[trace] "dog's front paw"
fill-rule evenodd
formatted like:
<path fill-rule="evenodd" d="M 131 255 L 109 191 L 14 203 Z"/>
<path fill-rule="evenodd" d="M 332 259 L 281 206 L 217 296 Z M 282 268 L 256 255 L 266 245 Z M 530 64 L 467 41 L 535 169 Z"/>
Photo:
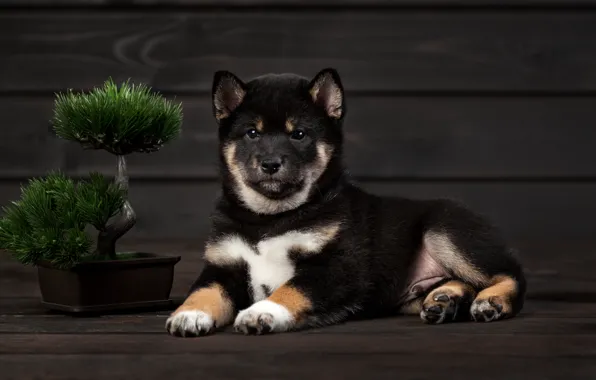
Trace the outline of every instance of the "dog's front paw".
<path fill-rule="evenodd" d="M 211 333 L 214 329 L 215 324 L 214 321 L 210 315 L 200 310 L 187 310 L 178 312 L 169 317 L 166 322 L 166 329 L 171 335 L 179 337 L 193 337 L 205 335 Z"/>
<path fill-rule="evenodd" d="M 478 297 L 480 298 L 475 299 L 470 309 L 470 313 L 473 320 L 477 322 L 489 322 L 498 320 L 506 317 L 506 313 L 504 311 L 503 303 L 499 297 L 494 297 L 482 298 Z"/>
<path fill-rule="evenodd" d="M 289 330 L 293 325 L 294 319 L 289 311 L 283 306 L 271 301 L 265 300 L 256 303 L 247 309 L 240 312 L 235 320 L 234 327 L 237 332 L 241 332 L 245 334 L 254 334 L 258 335 L 273 332 L 280 332 Z"/>

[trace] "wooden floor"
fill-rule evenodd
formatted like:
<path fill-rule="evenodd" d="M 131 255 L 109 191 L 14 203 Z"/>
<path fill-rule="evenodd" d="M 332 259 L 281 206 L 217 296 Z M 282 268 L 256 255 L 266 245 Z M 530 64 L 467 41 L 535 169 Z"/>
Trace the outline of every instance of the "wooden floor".
<path fill-rule="evenodd" d="M 226 331 L 207 337 L 190 339 L 174 338 L 165 333 L 164 325 L 168 311 L 80 318 L 46 312 L 40 305 L 34 269 L 24 267 L 0 255 L 0 379 L 231 379 L 278 379 L 295 378 L 356 379 L 514 379 L 596 379 L 596 302 L 593 282 L 569 281 L 558 286 L 556 277 L 548 281 L 539 279 L 550 274 L 530 268 L 530 295 L 523 313 L 515 319 L 487 324 L 469 322 L 437 326 L 424 325 L 417 317 L 398 317 L 380 320 L 352 322 L 336 326 L 303 332 L 264 336 L 245 336 Z M 180 296 L 201 266 L 195 248 L 179 247 L 172 253 L 183 253 L 173 292 L 174 296 Z"/>
<path fill-rule="evenodd" d="M 145 243 L 124 248 L 183 255 L 177 267 L 172 296 L 182 297 L 201 268 L 199 235 L 209 232 L 209 215 L 219 183 L 217 168 L 217 135 L 211 107 L 211 86 L 214 71 L 227 69 L 246 79 L 269 72 L 293 72 L 310 77 L 325 66 L 338 68 L 347 93 L 346 164 L 367 189 L 378 194 L 426 198 L 445 197 L 457 199 L 491 218 L 510 238 L 535 240 L 518 243 L 528 275 L 529 291 L 526 307 L 518 318 L 499 323 L 426 326 L 415 316 L 358 322 L 300 333 L 253 337 L 225 333 L 198 339 L 171 338 L 163 328 L 168 311 L 76 319 L 42 310 L 35 269 L 24 267 L 0 255 L 0 380 L 13 379 L 194 379 L 402 379 L 596 380 L 596 229 L 592 215 L 596 214 L 596 130 L 593 126 L 596 115 L 596 0 L 2 0 L 0 10 L 0 205 L 18 198 L 20 185 L 27 179 L 55 169 L 76 177 L 96 170 L 112 176 L 117 165 L 111 153 L 82 150 L 79 145 L 58 139 L 48 130 L 56 91 L 91 89 L 111 76 L 117 83 L 132 78 L 184 103 L 183 135 L 157 154 L 130 156 L 131 198 L 139 223 L 126 235 L 138 239 L 194 239 L 195 244 Z"/>

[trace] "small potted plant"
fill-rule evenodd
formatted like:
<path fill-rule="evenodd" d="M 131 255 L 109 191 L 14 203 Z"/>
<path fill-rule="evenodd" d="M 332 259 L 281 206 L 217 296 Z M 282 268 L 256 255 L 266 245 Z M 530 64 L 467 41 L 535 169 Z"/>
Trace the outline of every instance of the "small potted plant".
<path fill-rule="evenodd" d="M 171 304 L 169 297 L 173 281 L 174 266 L 181 258 L 142 252 L 117 252 L 115 243 L 134 226 L 137 217 L 128 198 L 128 180 L 126 156 L 135 152 L 154 152 L 180 134 L 182 121 L 182 106 L 167 100 L 144 85 L 136 85 L 126 82 L 119 86 L 109 79 L 103 86 L 86 93 L 75 93 L 71 91 L 56 96 L 53 120 L 54 131 L 61 138 L 79 143 L 86 149 L 102 149 L 116 156 L 117 174 L 112 182 L 99 173 L 90 173 L 90 178 L 76 181 L 57 171 L 49 173 L 46 177 L 32 179 L 21 190 L 21 198 L 4 207 L 0 222 L 0 248 L 10 252 L 20 263 L 37 266 L 43 304 L 48 308 L 70 312 L 102 312 L 141 307 L 165 307 Z"/>

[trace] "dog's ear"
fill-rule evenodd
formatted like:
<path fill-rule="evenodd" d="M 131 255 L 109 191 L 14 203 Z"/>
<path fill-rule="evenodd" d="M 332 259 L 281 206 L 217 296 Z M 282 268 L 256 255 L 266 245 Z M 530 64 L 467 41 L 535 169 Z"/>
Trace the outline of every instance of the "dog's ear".
<path fill-rule="evenodd" d="M 338 72 L 332 68 L 327 68 L 322 70 L 311 80 L 309 90 L 313 100 L 318 106 L 323 107 L 329 117 L 336 119 L 341 119 L 345 113 L 345 100 L 344 91 Z"/>
<path fill-rule="evenodd" d="M 217 71 L 214 75 L 212 89 L 212 93 L 213 113 L 218 122 L 227 117 L 241 104 L 246 94 L 246 88 L 244 83 L 239 78 L 229 71 Z"/>

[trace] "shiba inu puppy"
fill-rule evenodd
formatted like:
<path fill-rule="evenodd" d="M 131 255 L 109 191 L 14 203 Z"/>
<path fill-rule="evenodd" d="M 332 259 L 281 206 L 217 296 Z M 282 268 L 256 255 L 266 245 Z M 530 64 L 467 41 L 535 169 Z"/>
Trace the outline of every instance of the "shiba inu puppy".
<path fill-rule="evenodd" d="M 276 333 L 337 323 L 352 318 L 369 318 L 415 312 L 425 323 L 434 324 L 470 319 L 480 322 L 495 321 L 515 316 L 523 306 L 526 284 L 521 266 L 495 228 L 483 218 L 457 203 L 445 199 L 422 200 L 382 197 L 367 193 L 354 184 L 344 168 L 342 123 L 346 115 L 346 101 L 343 86 L 336 70 L 327 68 L 309 80 L 293 74 L 265 75 L 246 82 L 226 70 L 215 73 L 212 92 L 213 112 L 218 125 L 222 184 L 222 193 L 212 218 L 212 230 L 205 247 L 205 267 L 183 303 L 166 321 L 169 334 L 185 337 L 204 335 L 233 324 L 236 330 L 248 334 Z"/>

